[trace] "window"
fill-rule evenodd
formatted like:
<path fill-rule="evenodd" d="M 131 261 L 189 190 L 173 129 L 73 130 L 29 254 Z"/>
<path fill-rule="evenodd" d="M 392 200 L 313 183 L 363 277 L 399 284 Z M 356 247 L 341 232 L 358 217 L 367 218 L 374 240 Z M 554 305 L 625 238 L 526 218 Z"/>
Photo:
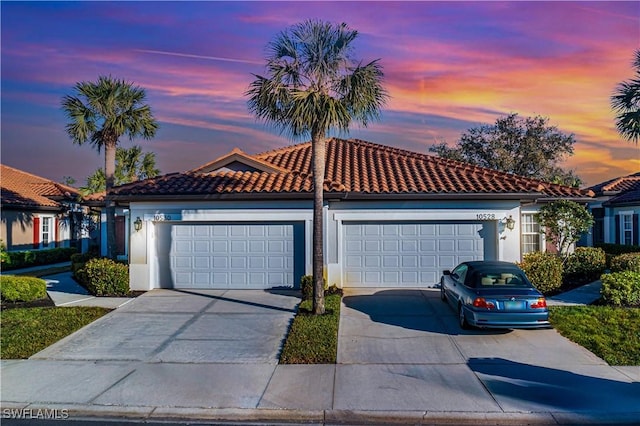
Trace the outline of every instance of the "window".
<path fill-rule="evenodd" d="M 459 282 L 464 284 L 468 268 L 466 265 L 461 265 L 457 267 L 457 268 L 453 270 L 452 274 L 453 278 Z"/>
<path fill-rule="evenodd" d="M 51 225 L 52 219 L 51 217 L 42 217 L 41 220 L 42 225 L 41 232 L 41 244 L 43 248 L 49 247 L 49 245 L 51 238 L 51 229 L 52 229 Z"/>
<path fill-rule="evenodd" d="M 633 213 L 620 213 L 620 233 L 621 231 L 620 239 L 621 243 L 625 245 L 633 245 Z"/>
<path fill-rule="evenodd" d="M 539 251 L 543 251 L 542 238 L 539 224 L 535 220 L 533 213 L 524 213 L 521 218 L 522 224 L 522 254 Z"/>

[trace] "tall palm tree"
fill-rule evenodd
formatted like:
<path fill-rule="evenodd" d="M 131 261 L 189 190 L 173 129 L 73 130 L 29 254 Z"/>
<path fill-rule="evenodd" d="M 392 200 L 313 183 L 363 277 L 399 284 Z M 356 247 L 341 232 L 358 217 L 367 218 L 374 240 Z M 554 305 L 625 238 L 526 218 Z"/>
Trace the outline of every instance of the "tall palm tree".
<path fill-rule="evenodd" d="M 88 142 L 99 150 L 105 149 L 105 170 L 106 186 L 105 207 L 107 215 L 107 253 L 110 258 L 114 258 L 116 245 L 115 226 L 115 208 L 110 191 L 114 184 L 116 150 L 120 136 L 127 135 L 131 140 L 139 136 L 150 140 L 156 133 L 158 125 L 151 111 L 150 106 L 144 103 L 146 95 L 144 90 L 126 81 L 110 77 L 100 76 L 96 82 L 80 82 L 75 85 L 75 92 L 73 96 L 63 96 L 62 107 L 68 119 L 66 130 L 74 143 L 81 145 Z"/>
<path fill-rule="evenodd" d="M 615 92 L 611 99 L 612 108 L 616 113 L 616 126 L 619 132 L 624 138 L 637 144 L 640 139 L 640 49 L 635 51 L 635 58 L 633 62 L 633 66 L 635 70 L 635 77 L 629 80 L 621 82 L 617 87 Z"/>
<path fill-rule="evenodd" d="M 382 85 L 383 71 L 378 59 L 364 65 L 352 58 L 352 43 L 359 33 L 349 28 L 345 23 L 336 24 L 314 20 L 308 20 L 282 31 L 267 45 L 266 76 L 256 75 L 247 92 L 249 109 L 260 119 L 270 123 L 282 132 L 294 137 L 311 136 L 313 165 L 312 169 L 314 189 L 313 226 L 313 267 L 314 289 L 313 310 L 315 314 L 324 314 L 323 247 L 323 193 L 324 189 L 326 138 L 330 129 L 347 133 L 352 120 L 366 126 L 370 120 L 379 118 L 381 108 L 386 102 L 387 94 Z"/>

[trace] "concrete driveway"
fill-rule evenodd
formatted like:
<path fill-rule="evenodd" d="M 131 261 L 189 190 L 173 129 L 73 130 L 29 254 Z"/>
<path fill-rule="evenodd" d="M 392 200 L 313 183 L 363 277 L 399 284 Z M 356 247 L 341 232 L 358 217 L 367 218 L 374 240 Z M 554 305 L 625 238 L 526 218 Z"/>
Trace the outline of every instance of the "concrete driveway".
<path fill-rule="evenodd" d="M 640 367 L 613 368 L 590 352 L 562 337 L 554 330 L 480 330 L 464 331 L 459 328 L 455 312 L 439 298 L 439 290 L 364 289 L 347 291 L 343 300 L 339 341 L 335 408 L 379 410 L 413 410 L 471 412 L 604 412 L 614 414 L 640 410 Z"/>
<path fill-rule="evenodd" d="M 640 416 L 640 367 L 615 368 L 550 330 L 526 331 L 473 331 L 460 333 L 454 312 L 438 299 L 438 290 L 374 290 L 348 291 L 343 299 L 337 365 L 277 365 L 278 352 L 299 299 L 296 293 L 252 291 L 151 291 L 28 359 L 1 361 L 2 384 L 0 399 L 3 410 L 68 409 L 71 417 L 128 417 L 147 421 L 173 419 L 250 423 L 378 424 L 397 423 L 426 424 L 550 424 L 619 423 L 636 424 Z"/>

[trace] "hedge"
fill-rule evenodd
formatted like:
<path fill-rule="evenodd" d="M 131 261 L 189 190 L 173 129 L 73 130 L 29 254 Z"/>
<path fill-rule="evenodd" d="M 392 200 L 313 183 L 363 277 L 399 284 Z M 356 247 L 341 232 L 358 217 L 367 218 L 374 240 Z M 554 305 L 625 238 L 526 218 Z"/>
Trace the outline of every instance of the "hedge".
<path fill-rule="evenodd" d="M 98 296 L 126 296 L 130 292 L 129 283 L 129 271 L 128 266 L 114 261 L 107 258 L 101 258 L 97 259 L 92 259 L 85 263 L 83 267 L 77 271 L 75 275 L 77 280 L 92 294 Z"/>
<path fill-rule="evenodd" d="M 605 271 L 607 264 L 606 254 L 602 248 L 584 247 L 577 247 L 575 251 L 570 254 L 564 266 L 564 272 L 565 280 L 584 282 L 590 282 L 599 279 L 600 275 Z"/>
<path fill-rule="evenodd" d="M 610 267 L 612 272 L 621 272 L 625 271 L 640 272 L 640 252 L 635 253 L 628 253 L 619 255 L 612 258 Z"/>
<path fill-rule="evenodd" d="M 601 294 L 605 303 L 616 306 L 633 307 L 640 307 L 640 272 L 626 271 L 622 272 L 617 272 L 609 274 L 603 274 L 601 278 L 602 284 Z"/>
<path fill-rule="evenodd" d="M 598 243 L 593 245 L 598 248 L 602 248 L 607 254 L 616 255 L 627 253 L 640 252 L 640 246 L 636 245 L 627 245 L 608 243 Z"/>
<path fill-rule="evenodd" d="M 2 301 L 11 302 L 29 302 L 47 297 L 46 286 L 46 282 L 39 278 L 24 276 L 1 275 L 0 278 L 0 293 Z"/>
<path fill-rule="evenodd" d="M 54 249 L 26 251 L 4 252 L 3 255 L 2 270 L 10 270 L 19 268 L 63 262 L 70 260 L 71 256 L 77 252 L 77 248 L 52 248 Z"/>
<path fill-rule="evenodd" d="M 518 263 L 525 273 L 531 282 L 538 290 L 544 294 L 550 294 L 556 292 L 561 288 L 562 284 L 563 267 L 561 259 L 555 254 L 544 252 L 533 252 L 524 254 L 523 261 Z"/>

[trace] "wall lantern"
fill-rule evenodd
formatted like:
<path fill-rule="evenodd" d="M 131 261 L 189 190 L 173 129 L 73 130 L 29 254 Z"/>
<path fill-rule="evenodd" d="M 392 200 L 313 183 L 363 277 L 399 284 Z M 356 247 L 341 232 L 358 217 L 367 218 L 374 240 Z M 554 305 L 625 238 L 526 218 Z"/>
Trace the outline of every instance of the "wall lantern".
<path fill-rule="evenodd" d="M 137 217 L 135 221 L 134 222 L 134 228 L 136 232 L 139 232 L 142 228 L 142 221 L 140 217 Z"/>
<path fill-rule="evenodd" d="M 506 217 L 502 219 L 502 223 L 506 226 L 507 229 L 512 230 L 515 228 L 515 221 L 512 216 L 510 214 L 508 218 Z"/>

